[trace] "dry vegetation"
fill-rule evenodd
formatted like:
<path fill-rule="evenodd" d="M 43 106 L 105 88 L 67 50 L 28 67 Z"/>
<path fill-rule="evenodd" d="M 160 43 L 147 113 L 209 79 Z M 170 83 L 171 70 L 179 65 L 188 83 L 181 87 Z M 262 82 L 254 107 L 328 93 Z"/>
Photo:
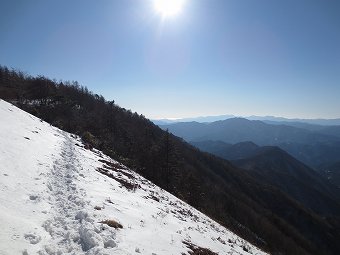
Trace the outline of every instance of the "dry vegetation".
<path fill-rule="evenodd" d="M 192 251 L 189 251 L 189 254 L 192 255 L 218 255 L 218 254 L 206 248 L 203 248 L 193 244 L 187 241 L 183 241 L 183 243 Z M 185 255 L 183 252 L 182 255 Z"/>
<path fill-rule="evenodd" d="M 112 227 L 116 229 L 123 228 L 123 226 L 118 222 L 114 220 L 105 220 L 100 222 L 98 223 L 100 223 L 108 225 L 110 227 Z"/>

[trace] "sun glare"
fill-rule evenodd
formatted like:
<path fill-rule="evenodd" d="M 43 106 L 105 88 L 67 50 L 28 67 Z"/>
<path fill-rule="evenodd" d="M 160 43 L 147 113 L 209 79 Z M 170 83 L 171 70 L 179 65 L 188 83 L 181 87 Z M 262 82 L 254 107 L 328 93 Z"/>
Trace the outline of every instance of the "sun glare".
<path fill-rule="evenodd" d="M 184 3 L 185 0 L 154 0 L 154 2 L 155 10 L 164 17 L 173 16 L 174 16 L 180 13 L 183 7 Z"/>

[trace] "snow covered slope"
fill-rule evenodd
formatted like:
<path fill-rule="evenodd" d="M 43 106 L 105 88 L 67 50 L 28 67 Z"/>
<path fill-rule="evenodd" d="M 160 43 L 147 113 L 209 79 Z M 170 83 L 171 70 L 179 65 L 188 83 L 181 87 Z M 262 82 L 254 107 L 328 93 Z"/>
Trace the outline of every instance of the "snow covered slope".
<path fill-rule="evenodd" d="M 78 137 L 62 131 L 0 99 L 0 254 L 38 254 L 42 255 L 77 254 L 143 254 L 156 255 L 187 254 L 194 251 L 207 251 L 203 254 L 265 254 L 237 236 L 185 203 L 161 189 L 134 172 L 96 150 L 86 150 Z"/>

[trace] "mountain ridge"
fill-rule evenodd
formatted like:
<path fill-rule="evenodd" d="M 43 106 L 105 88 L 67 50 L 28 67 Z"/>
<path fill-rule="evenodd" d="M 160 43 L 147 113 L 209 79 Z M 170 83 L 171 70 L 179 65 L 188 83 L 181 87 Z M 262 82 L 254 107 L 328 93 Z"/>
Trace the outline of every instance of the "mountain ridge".
<path fill-rule="evenodd" d="M 162 125 L 162 129 L 167 129 L 171 132 L 189 141 L 218 140 L 228 143 L 236 143 L 250 141 L 260 145 L 269 145 L 293 141 L 301 143 L 306 141 L 310 143 L 329 141 L 340 141 L 339 137 L 328 135 L 315 133 L 311 131 L 300 128 L 284 125 L 271 125 L 258 120 L 248 120 L 244 118 L 234 118 L 230 119 L 209 123 L 188 122 L 182 123 L 178 123 L 167 125 Z"/>
<path fill-rule="evenodd" d="M 88 91 L 85 87 L 81 87 L 78 83 L 62 82 L 56 82 L 41 76 L 37 77 L 23 76 L 15 72 L 0 68 L 0 96 L 14 103 L 26 111 L 66 131 L 80 135 L 90 149 L 92 147 L 100 149 L 110 156 L 126 165 L 182 199 L 254 244 L 272 253 L 301 254 L 336 254 L 339 249 L 337 241 L 337 222 L 335 218 L 325 218 L 311 212 L 291 197 L 277 189 L 258 180 L 233 165 L 229 162 L 200 151 L 186 143 L 181 139 L 157 127 L 143 116 L 120 107 L 112 101 L 107 101 L 101 96 Z"/>
<path fill-rule="evenodd" d="M 340 214 L 340 190 L 334 186 L 319 173 L 300 162 L 285 151 L 276 146 L 258 146 L 251 142 L 245 142 L 232 145 L 219 142 L 206 141 L 206 142 L 191 143 L 202 150 L 216 155 L 231 161 L 232 163 L 249 172 L 252 176 L 260 181 L 266 180 L 265 182 L 281 189 L 286 193 L 290 195 L 308 207 L 319 213 L 326 215 L 330 213 L 336 215 Z M 318 203 L 314 202 L 318 199 Z"/>
<path fill-rule="evenodd" d="M 340 215 L 340 190 L 334 187 L 329 183 L 320 175 L 316 172 L 300 162 L 278 147 L 274 146 L 265 146 L 257 149 L 257 151 L 251 156 L 247 158 L 238 160 L 231 161 L 238 166 L 254 174 L 259 178 L 282 189 L 283 191 L 313 210 L 318 213 L 327 214 L 332 213 L 330 214 Z"/>
<path fill-rule="evenodd" d="M 244 118 L 250 120 L 258 120 L 266 122 L 287 123 L 289 126 L 289 123 L 306 124 L 326 126 L 340 126 L 340 118 L 332 118 L 328 119 L 318 118 L 302 119 L 304 118 L 290 118 L 271 116 L 258 116 L 254 115 L 248 116 L 239 116 L 231 115 L 225 114 L 227 115 L 206 116 L 194 117 L 189 118 L 167 119 L 166 118 L 162 119 L 155 119 L 151 120 L 156 124 L 159 125 L 175 123 L 180 122 L 190 122 L 194 121 L 202 123 L 205 122 L 212 122 L 229 119 L 230 118 Z"/>
<path fill-rule="evenodd" d="M 273 145 L 278 146 L 286 151 L 302 162 L 315 169 L 321 172 L 322 166 L 337 162 L 340 156 L 340 138 L 338 134 L 340 127 L 319 127 L 319 126 L 306 129 L 299 125 L 299 127 L 283 125 L 278 123 L 274 124 L 269 124 L 258 120 L 254 121 L 240 118 L 231 119 L 209 123 L 196 123 L 192 126 L 192 122 L 171 124 L 160 126 L 163 128 L 184 139 L 189 142 L 220 141 L 231 144 L 234 144 L 242 142 L 251 141 L 261 146 Z"/>

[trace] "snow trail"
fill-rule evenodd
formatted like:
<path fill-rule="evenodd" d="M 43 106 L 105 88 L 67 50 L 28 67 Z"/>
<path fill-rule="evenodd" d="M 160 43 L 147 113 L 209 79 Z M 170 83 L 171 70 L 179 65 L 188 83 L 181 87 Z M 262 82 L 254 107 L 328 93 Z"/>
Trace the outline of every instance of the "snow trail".
<path fill-rule="evenodd" d="M 51 244 L 47 245 L 38 253 L 42 255 L 76 254 L 80 253 L 91 254 L 106 254 L 101 252 L 102 248 L 111 248 L 116 246 L 114 240 L 115 232 L 104 226 L 96 226 L 94 219 L 89 215 L 88 210 L 90 206 L 90 202 L 85 200 L 86 195 L 86 191 L 78 187 L 76 183 L 79 177 L 79 174 L 82 169 L 82 165 L 76 153 L 74 142 L 70 136 L 63 132 L 59 133 L 65 138 L 59 158 L 55 160 L 53 168 L 51 171 L 47 185 L 50 193 L 49 198 L 52 205 L 52 218 L 46 221 L 43 226 L 50 235 L 52 240 Z"/>

